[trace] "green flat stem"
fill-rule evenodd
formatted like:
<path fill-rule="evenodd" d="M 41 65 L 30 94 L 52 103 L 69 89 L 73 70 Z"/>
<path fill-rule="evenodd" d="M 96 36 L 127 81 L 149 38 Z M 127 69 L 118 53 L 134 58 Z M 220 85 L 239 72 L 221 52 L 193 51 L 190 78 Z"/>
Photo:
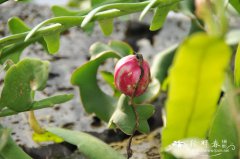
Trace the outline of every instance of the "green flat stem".
<path fill-rule="evenodd" d="M 0 112 L 0 117 L 9 116 L 14 115 L 22 112 L 16 112 L 8 108 L 5 109 Z M 41 106 L 33 104 L 33 107 L 28 111 L 41 109 L 51 107 L 55 106 L 53 105 L 39 105 Z M 23 112 L 25 112 L 24 110 Z"/>
<path fill-rule="evenodd" d="M 10 45 L 14 43 L 21 42 L 23 42 L 24 39 L 29 32 L 23 32 L 25 33 L 21 33 L 8 36 L 1 39 L 0 40 L 0 48 L 4 46 Z M 54 25 L 47 26 L 42 28 L 37 31 L 35 36 L 32 38 L 36 38 L 36 37 L 45 35 L 50 34 L 57 31 L 61 31 L 63 28 L 64 27 L 60 24 L 52 24 Z"/>
<path fill-rule="evenodd" d="M 82 22 L 86 16 L 63 16 L 59 17 L 55 17 L 42 22 L 35 27 L 31 31 L 18 34 L 11 35 L 0 39 L 0 50 L 3 49 L 0 55 L 0 56 L 4 56 L 10 53 L 21 45 L 25 45 L 25 46 L 29 45 L 34 42 L 38 41 L 42 36 L 53 33 L 58 32 L 62 32 L 72 27 L 81 25 Z M 122 3 L 110 4 L 102 7 L 103 11 L 96 13 L 90 21 L 94 21 L 113 18 L 133 13 L 138 12 L 142 10 L 148 5 L 150 1 L 144 1 L 146 2 L 136 3 Z M 163 7 L 167 5 L 171 5 L 180 1 L 182 0 L 178 0 L 171 3 L 164 5 Z M 158 1 L 153 7 L 160 4 Z M 7 49 L 6 46 L 10 46 Z M 49 25 L 50 26 L 45 26 L 45 25 Z"/>

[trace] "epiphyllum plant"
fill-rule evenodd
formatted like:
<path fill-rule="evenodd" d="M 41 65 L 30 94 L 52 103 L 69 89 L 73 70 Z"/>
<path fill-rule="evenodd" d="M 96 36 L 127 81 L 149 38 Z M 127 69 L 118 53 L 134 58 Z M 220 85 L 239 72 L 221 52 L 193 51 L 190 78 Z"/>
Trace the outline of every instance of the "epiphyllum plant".
<path fill-rule="evenodd" d="M 126 95 L 130 97 L 130 99 L 129 103 L 132 107 L 134 112 L 135 118 L 135 126 L 132 134 L 134 134 L 130 137 L 129 142 L 127 148 L 128 157 L 129 159 L 132 155 L 131 144 L 132 138 L 139 125 L 139 118 L 134 101 L 134 97 L 136 97 L 142 95 L 146 90 L 150 81 L 150 69 L 148 63 L 144 60 L 143 59 L 142 54 L 138 54 L 134 55 L 130 55 L 126 56 L 118 61 L 115 68 L 114 79 L 116 88 Z"/>
<path fill-rule="evenodd" d="M 12 35 L 0 39 L 0 62 L 5 70 L 4 85 L 1 93 L 0 104 L 0 113 L 1 117 L 29 111 L 29 122 L 38 137 L 49 136 L 56 141 L 64 140 L 78 146 L 79 151 L 91 159 L 121 159 L 125 158 L 106 144 L 85 133 L 57 128 L 42 127 L 38 124 L 33 111 L 71 100 L 72 95 L 61 95 L 35 101 L 34 92 L 43 90 L 47 81 L 49 62 L 30 58 L 20 59 L 21 52 L 31 44 L 36 42 L 40 43 L 49 54 L 56 54 L 60 45 L 60 33 L 74 26 L 81 26 L 84 30 L 91 31 L 94 21 L 98 21 L 105 36 L 113 32 L 113 18 L 141 11 L 140 20 L 151 10 L 155 11 L 150 26 L 150 30 L 156 30 L 161 28 L 169 11 L 176 10 L 184 13 L 191 18 L 191 30 L 186 40 L 179 45 L 173 46 L 162 53 L 157 54 L 150 69 L 152 77 L 150 82 L 149 67 L 139 55 L 132 55 L 134 51 L 125 43 L 117 41 L 112 41 L 107 44 L 99 42 L 92 45 L 89 51 L 91 59 L 73 72 L 70 83 L 79 87 L 83 106 L 88 113 L 93 113 L 103 121 L 108 123 L 109 128 L 118 128 L 126 134 L 131 135 L 128 147 L 128 159 L 131 155 L 131 140 L 136 130 L 148 134 L 149 128 L 147 120 L 154 112 L 152 101 L 158 97 L 161 83 L 162 90 L 168 93 L 164 116 L 165 123 L 161 138 L 161 154 L 163 158 L 187 158 L 208 157 L 208 154 L 212 159 L 216 155 L 211 143 L 220 142 L 224 139 L 236 148 L 228 153 L 223 153 L 217 158 L 238 158 L 240 154 L 239 148 L 240 134 L 238 88 L 240 84 L 240 75 L 239 71 L 240 59 L 240 51 L 239 46 L 235 57 L 234 73 L 228 68 L 232 51 L 230 47 L 235 48 L 239 41 L 240 30 L 234 31 L 228 28 L 227 14 L 229 6 L 233 7 L 230 12 L 239 16 L 240 10 L 240 1 L 230 0 L 226 3 L 222 0 L 196 0 L 196 6 L 194 0 L 152 0 L 140 2 L 133 0 L 124 1 L 118 0 L 116 4 L 109 0 L 98 1 L 91 0 L 93 9 L 80 11 L 72 10 L 57 6 L 51 7 L 55 17 L 46 20 L 33 28 L 28 27 L 23 21 L 16 17 L 11 18 L 8 22 L 9 29 Z M 8 129 L 0 127 L 0 158 L 12 159 L 16 156 L 22 159 L 29 158 L 12 140 Z M 116 68 L 114 85 L 114 75 L 108 71 L 97 72 L 100 65 L 108 58 L 121 59 Z M 113 95 L 108 95 L 99 88 L 96 76 L 98 72 L 113 90 Z M 196 153 L 188 153 L 185 149 L 189 150 L 189 140 L 194 140 L 201 142 L 207 140 L 208 145 L 204 147 L 197 143 L 197 147 L 192 147 Z M 125 60 L 129 58 L 133 60 L 131 64 L 133 71 L 127 72 L 124 66 L 130 64 Z M 184 148 L 180 153 L 176 147 L 175 143 L 184 143 Z M 131 80 L 121 81 L 128 75 L 132 76 Z M 220 96 L 220 92 L 224 92 L 224 97 Z M 222 130 L 229 130 L 223 134 Z M 212 149 L 209 154 L 207 149 Z M 223 88 L 223 81 L 226 81 Z M 145 94 L 140 95 L 146 90 Z M 61 138 L 52 135 L 55 134 Z"/>
<path fill-rule="evenodd" d="M 149 132 L 149 127 L 147 120 L 154 112 L 154 108 L 149 102 L 156 98 L 160 88 L 159 82 L 154 77 L 147 90 L 146 89 L 150 80 L 150 70 L 147 63 L 140 54 L 133 55 L 133 50 L 125 43 L 117 41 L 111 41 L 108 45 L 98 42 L 92 45 L 90 49 L 90 53 L 92 56 L 90 61 L 81 66 L 73 72 L 72 78 L 71 80 L 72 84 L 79 86 L 81 97 L 85 110 L 89 113 L 93 113 L 108 124 L 110 128 L 118 128 L 127 134 L 131 136 L 127 147 L 128 157 L 131 157 L 132 153 L 130 148 L 133 135 L 137 130 L 143 133 Z M 108 95 L 100 89 L 97 83 L 96 75 L 98 68 L 102 62 L 109 58 L 115 58 L 120 59 L 115 68 L 115 76 L 110 72 L 104 71 L 100 72 L 103 78 L 112 88 L 114 93 L 113 96 Z M 146 88 L 138 90 L 142 85 Z M 124 89 L 127 87 L 132 88 L 128 90 Z M 128 83 L 124 82 L 128 77 Z M 118 91 L 121 91 L 126 94 L 122 94 Z M 90 91 L 94 89 L 94 94 Z M 116 82 L 114 85 L 114 77 Z M 118 89 L 114 87 L 118 85 Z M 128 84 L 125 87 L 124 84 Z M 139 97 L 136 97 L 137 94 Z"/>

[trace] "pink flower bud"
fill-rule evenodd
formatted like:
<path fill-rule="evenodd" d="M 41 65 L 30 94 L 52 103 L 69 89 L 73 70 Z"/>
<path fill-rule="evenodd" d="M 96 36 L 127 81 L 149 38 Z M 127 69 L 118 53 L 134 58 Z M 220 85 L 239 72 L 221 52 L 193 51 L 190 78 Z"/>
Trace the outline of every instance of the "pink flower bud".
<path fill-rule="evenodd" d="M 142 62 L 143 74 L 141 80 L 140 80 L 136 91 L 134 95 L 134 92 L 141 74 L 141 70 L 139 61 L 136 56 L 137 55 L 128 55 L 119 60 L 115 67 L 114 78 L 116 88 L 126 95 L 131 97 L 134 96 L 139 96 L 145 92 L 147 88 L 150 81 L 150 69 L 148 64 L 144 59 Z"/>

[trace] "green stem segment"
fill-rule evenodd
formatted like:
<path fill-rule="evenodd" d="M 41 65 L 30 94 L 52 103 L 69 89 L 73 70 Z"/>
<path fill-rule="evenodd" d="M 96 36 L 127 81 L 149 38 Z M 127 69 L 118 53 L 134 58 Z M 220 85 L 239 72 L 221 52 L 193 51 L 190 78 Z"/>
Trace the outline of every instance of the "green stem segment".
<path fill-rule="evenodd" d="M 26 32 L 18 34 L 8 36 L 1 39 L 0 40 L 0 58 L 2 58 L 2 56 L 7 56 L 5 55 L 13 52 L 9 50 L 14 50 L 20 46 L 18 45 L 29 45 L 39 40 L 45 35 L 54 34 L 52 33 L 58 32 L 62 32 L 72 27 L 81 25 L 86 24 L 91 21 L 95 21 L 107 19 L 111 19 L 117 17 L 133 13 L 142 11 L 150 2 L 151 1 L 144 1 L 146 2 L 136 3 L 118 3 L 105 5 L 97 8 L 93 10 L 88 14 L 85 16 L 67 16 L 55 17 L 42 22 L 35 27 L 29 32 Z M 174 4 L 182 0 L 177 0 L 167 4 L 161 4 L 160 1 L 157 2 L 151 7 L 155 7 L 161 5 L 164 7 Z M 85 21 L 83 24 L 81 22 Z M 48 26 L 45 25 L 50 25 Z"/>
<path fill-rule="evenodd" d="M 131 146 L 132 140 L 139 126 L 139 116 L 136 109 L 136 106 L 133 100 L 134 98 L 131 97 L 130 100 L 131 104 L 132 103 L 131 105 L 134 112 L 135 118 L 135 124 L 132 135 L 130 136 L 127 146 L 127 159 L 131 158 L 133 153 L 132 148 L 131 150 Z"/>
<path fill-rule="evenodd" d="M 35 132 L 39 134 L 42 134 L 46 132 L 46 130 L 40 126 L 40 125 L 37 120 L 35 116 L 34 111 L 29 111 L 28 116 L 29 114 L 28 119 L 30 127 L 35 131 L 33 132 Z"/>

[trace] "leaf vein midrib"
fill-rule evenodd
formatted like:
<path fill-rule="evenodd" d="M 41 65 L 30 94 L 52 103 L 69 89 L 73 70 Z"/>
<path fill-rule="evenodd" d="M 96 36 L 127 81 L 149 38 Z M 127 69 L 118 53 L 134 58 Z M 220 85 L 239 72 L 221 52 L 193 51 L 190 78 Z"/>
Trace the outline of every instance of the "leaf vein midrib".
<path fill-rule="evenodd" d="M 185 130 L 184 131 L 183 138 L 187 138 L 189 133 L 189 130 L 190 126 L 188 125 L 191 125 L 192 119 L 195 113 L 197 102 L 201 81 L 201 79 L 203 68 L 204 63 L 203 62 L 206 57 L 207 53 L 205 52 L 208 52 L 209 48 L 209 46 L 212 46 L 213 44 L 212 45 L 208 45 L 205 50 L 201 50 L 201 54 L 202 54 L 199 59 L 200 59 L 199 62 L 200 63 L 198 68 L 197 69 L 199 73 L 198 74 L 197 81 L 195 85 L 196 91 L 194 91 L 193 99 L 191 103 L 192 103 L 191 110 L 190 109 L 190 114 L 187 121 L 186 122 Z"/>

